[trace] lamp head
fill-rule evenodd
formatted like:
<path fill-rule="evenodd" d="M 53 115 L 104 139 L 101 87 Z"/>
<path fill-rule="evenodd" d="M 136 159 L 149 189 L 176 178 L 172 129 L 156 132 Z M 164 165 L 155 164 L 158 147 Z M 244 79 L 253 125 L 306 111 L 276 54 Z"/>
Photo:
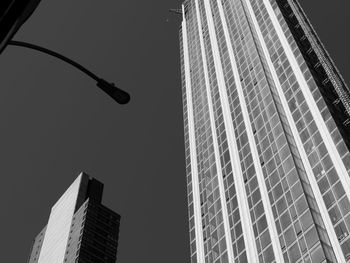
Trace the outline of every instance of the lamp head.
<path fill-rule="evenodd" d="M 110 83 L 102 79 L 100 79 L 97 84 L 98 87 L 100 88 L 117 102 L 120 104 L 127 104 L 130 100 L 130 95 L 126 92 L 118 88 L 113 84 L 115 83 Z"/>

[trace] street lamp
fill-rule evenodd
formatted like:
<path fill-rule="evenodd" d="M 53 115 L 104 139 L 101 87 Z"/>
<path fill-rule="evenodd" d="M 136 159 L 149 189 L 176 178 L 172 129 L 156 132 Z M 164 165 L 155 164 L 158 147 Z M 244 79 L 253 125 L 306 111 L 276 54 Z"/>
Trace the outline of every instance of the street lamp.
<path fill-rule="evenodd" d="M 11 40 L 13 36 L 34 11 L 40 2 L 42 0 L 0 0 L 0 55 L 6 46 L 10 45 L 23 47 L 35 50 L 57 58 L 73 66 L 93 79 L 97 82 L 97 86 L 120 104 L 127 104 L 130 100 L 130 95 L 126 92 L 118 88 L 113 84 L 99 77 L 78 63 L 54 51 L 32 44 L 24 42 Z"/>
<path fill-rule="evenodd" d="M 120 104 L 127 104 L 130 100 L 130 95 L 126 92 L 118 88 L 112 83 L 110 83 L 105 80 L 100 78 L 90 71 L 81 65 L 74 61 L 58 53 L 48 49 L 32 44 L 24 42 L 10 40 L 12 41 L 8 41 L 8 45 L 18 46 L 27 48 L 35 50 L 49 55 L 57 58 L 73 66 L 81 71 L 93 79 L 97 82 L 97 86 L 100 88 L 116 101 Z"/>

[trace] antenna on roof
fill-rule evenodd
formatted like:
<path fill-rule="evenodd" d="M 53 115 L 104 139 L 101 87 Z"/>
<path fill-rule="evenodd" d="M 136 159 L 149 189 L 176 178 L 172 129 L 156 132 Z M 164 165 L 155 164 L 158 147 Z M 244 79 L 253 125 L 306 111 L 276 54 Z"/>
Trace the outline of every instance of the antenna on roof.
<path fill-rule="evenodd" d="M 180 15 L 182 15 L 182 10 L 180 9 L 169 9 L 169 12 L 172 13 Z"/>

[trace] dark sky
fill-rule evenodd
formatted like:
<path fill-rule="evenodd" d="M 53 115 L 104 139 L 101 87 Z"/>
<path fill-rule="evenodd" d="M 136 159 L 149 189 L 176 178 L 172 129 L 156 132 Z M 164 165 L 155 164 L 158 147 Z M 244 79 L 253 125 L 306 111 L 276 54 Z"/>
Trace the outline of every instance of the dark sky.
<path fill-rule="evenodd" d="M 181 18 L 167 13 L 169 8 L 179 8 L 182 0 L 125 1 L 59 0 L 43 0 L 38 9 L 14 39 L 36 43 L 60 52 L 80 62 L 107 80 L 114 81 L 122 88 L 128 90 L 132 96 L 132 102 L 125 106 L 118 105 L 96 87 L 94 82 L 74 69 L 56 60 L 29 50 L 9 46 L 0 57 L 0 77 L 1 81 L 0 98 L 0 162 L 1 185 L 0 198 L 1 262 L 26 262 L 32 239 L 46 223 L 51 207 L 79 173 L 84 171 L 105 183 L 104 203 L 122 215 L 118 263 L 137 262 L 184 263 L 189 261 L 181 95 L 179 65 L 178 30 Z M 350 58 L 349 15 L 350 1 L 337 0 L 302 0 L 301 3 L 345 79 L 349 83 Z"/>

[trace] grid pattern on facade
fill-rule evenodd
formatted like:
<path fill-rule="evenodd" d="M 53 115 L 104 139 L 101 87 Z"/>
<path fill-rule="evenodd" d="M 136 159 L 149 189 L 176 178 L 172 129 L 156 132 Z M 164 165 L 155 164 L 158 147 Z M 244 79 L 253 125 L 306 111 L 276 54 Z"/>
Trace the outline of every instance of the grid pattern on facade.
<path fill-rule="evenodd" d="M 236 185 L 234 179 L 231 160 L 229 150 L 223 115 L 223 110 L 221 106 L 219 90 L 218 85 L 218 81 L 214 64 L 213 52 L 210 40 L 209 33 L 208 24 L 206 16 L 204 4 L 199 1 L 199 8 L 201 16 L 203 37 L 206 58 L 209 75 L 209 81 L 210 93 L 212 101 L 215 123 L 215 127 L 219 148 L 220 161 L 221 165 L 225 191 L 226 204 L 228 213 L 230 232 L 231 230 L 232 245 L 234 256 L 234 258 L 240 262 L 245 262 L 247 259 L 245 248 L 241 221 L 239 211 L 239 207 L 237 199 Z"/>
<path fill-rule="evenodd" d="M 342 184 L 338 181 L 338 177 L 331 159 L 322 139 L 312 115 L 308 107 L 300 87 L 292 70 L 286 55 L 279 40 L 276 37 L 276 33 L 267 14 L 266 8 L 261 1 L 252 1 L 255 12 L 262 30 L 260 31 L 265 32 L 264 37 L 266 42 L 271 41 L 268 44 L 270 55 L 280 81 L 295 123 L 299 133 L 315 176 L 317 180 L 331 219 L 336 231 L 339 241 L 343 243 L 348 236 L 348 231 L 344 223 L 344 220 L 348 214 L 350 209 L 348 197 L 345 194 Z M 311 86 L 315 86 L 315 81 L 313 80 L 305 61 L 302 61 L 302 56 L 297 45 L 293 41 L 293 37 L 286 23 L 282 20 L 283 18 L 275 1 L 273 5 L 286 36 L 290 42 L 300 67 L 307 81 Z M 317 104 L 323 104 L 323 108 L 326 106 L 321 96 L 315 98 Z M 336 127 L 333 119 L 328 119 L 328 123 L 332 123 L 333 131 Z M 314 93 L 319 93 L 316 88 Z M 334 195 L 335 191 L 340 194 Z M 275 37 L 275 41 L 270 40 Z"/>
<path fill-rule="evenodd" d="M 28 263 L 37 263 L 39 258 L 40 253 L 44 238 L 46 230 L 46 225 L 41 232 L 36 236 L 33 242 L 31 250 L 28 261 Z"/>
<path fill-rule="evenodd" d="M 81 242 L 78 243 L 78 247 L 75 253 L 77 257 L 74 263 L 115 263 L 117 251 L 120 219 L 120 216 L 114 212 L 100 204 L 87 201 L 83 207 L 82 215 L 82 219 L 80 223 L 81 227 L 80 236 Z"/>
<path fill-rule="evenodd" d="M 268 230 L 264 208 L 262 203 L 260 189 L 258 188 L 257 177 L 249 144 L 248 137 L 242 115 L 241 107 L 240 103 L 232 103 L 236 99 L 238 102 L 238 96 L 233 77 L 232 66 L 229 59 L 227 44 L 225 40 L 217 3 L 217 1 L 210 1 L 213 14 L 219 49 L 226 86 L 228 90 L 231 109 L 231 115 L 234 122 L 234 127 L 241 164 L 241 169 L 243 174 L 250 212 L 258 251 L 261 262 L 264 262 L 263 255 L 264 253 L 265 262 L 272 262 L 274 259 L 271 242 L 271 238 Z"/>
<path fill-rule="evenodd" d="M 190 242 L 191 262 L 196 262 L 196 239 L 195 228 L 194 209 L 193 198 L 192 181 L 191 160 L 189 136 L 188 117 L 186 89 L 184 61 L 183 42 L 182 32 L 183 28 L 180 28 L 180 60 L 182 67 L 181 66 L 182 88 L 183 114 L 184 124 L 185 151 L 186 167 L 187 189 L 188 208 L 189 224 Z"/>
<path fill-rule="evenodd" d="M 350 136 L 346 134 L 346 114 L 337 119 L 332 105 L 339 104 L 336 108 L 346 107 L 346 101 L 342 98 L 339 89 L 346 89 L 346 85 L 333 87 L 332 100 L 328 99 L 324 89 L 335 83 L 331 76 L 342 82 L 335 68 L 329 60 L 318 64 L 312 60 L 314 53 L 318 55 L 316 47 L 323 51 L 323 46 L 314 46 L 318 39 L 310 39 L 310 35 L 303 36 L 297 29 L 302 28 L 307 32 L 308 21 L 300 21 L 304 16 L 295 0 L 188 0 L 184 2 L 188 31 L 188 47 L 190 55 L 190 71 L 200 192 L 201 212 L 204 238 L 205 262 L 232 262 L 227 259 L 222 217 L 225 216 L 220 205 L 218 174 L 222 173 L 230 231 L 235 262 L 247 262 L 241 220 L 248 220 L 253 227 L 259 262 L 275 262 L 270 234 L 257 177 L 257 165 L 262 171 L 281 247 L 285 262 L 337 262 L 332 246 L 336 237 L 346 259 L 350 261 L 350 205 L 348 193 L 344 186 L 344 176 L 349 176 L 350 156 L 347 143 Z M 250 213 L 249 218 L 240 218 L 235 182 L 228 142 L 227 122 L 223 116 L 222 99 L 219 83 L 221 71 L 228 99 L 239 159 Z M 285 45 L 272 20 L 270 5 L 288 43 L 307 86 L 302 83 Z M 250 137 L 242 113 L 241 99 L 237 93 L 236 81 L 241 84 L 255 144 L 249 144 Z M 223 20 L 226 23 L 240 79 L 235 79 L 223 30 Z M 313 108 L 306 98 L 305 88 L 309 89 L 325 124 L 319 125 Z M 323 127 L 327 129 L 348 175 L 341 174 L 337 155 L 332 152 Z M 251 147 L 256 147 L 259 157 L 259 163 L 254 163 Z M 210 94 L 206 93 L 205 69 L 208 73 Z M 219 161 L 215 160 L 214 143 L 219 145 Z M 208 13 L 213 22 L 214 32 L 208 30 Z M 313 43 L 304 50 L 301 41 L 306 39 Z M 214 54 L 213 39 L 217 40 L 218 58 Z M 213 233 L 221 228 L 222 235 L 213 239 Z M 327 226 L 333 225 L 333 230 L 325 228 L 324 218 L 328 218 Z M 204 60 L 200 43 L 201 37 L 204 44 Z M 214 115 L 214 121 L 210 122 L 210 109 Z M 223 9 L 224 17 L 219 13 L 219 4 Z M 199 13 L 195 9 L 195 1 L 199 7 Z M 296 17 L 293 24 L 288 18 Z M 187 106 L 184 96 L 184 113 Z M 196 227 L 190 223 L 190 231 Z M 327 59 L 325 50 L 322 59 Z M 332 241 L 328 235 L 331 231 Z M 320 71 L 322 65 L 325 72 Z"/>
<path fill-rule="evenodd" d="M 294 48 L 294 55 L 300 57 L 299 61 L 299 66 L 303 69 L 303 73 L 306 80 L 324 120 L 340 155 L 349 173 L 350 161 L 350 154 L 340 133 L 346 129 L 346 123 L 336 123 L 339 118 L 348 118 L 344 106 L 341 108 L 341 99 L 332 86 L 331 75 L 337 74 L 337 72 L 328 72 L 323 69 L 324 63 L 315 62 L 313 57 L 323 48 L 319 44 L 318 49 L 311 46 L 306 46 L 302 47 L 298 41 L 306 41 L 306 37 L 301 28 L 300 23 L 292 25 L 295 27 L 288 26 L 285 31 L 286 35 L 294 46 L 300 48 Z M 345 193 L 344 189 L 326 151 L 323 143 L 318 144 L 317 142 L 312 143 L 308 140 L 308 154 L 312 151 L 313 157 L 310 153 L 309 159 L 314 169 L 315 174 L 318 178 L 318 183 L 331 218 L 334 225 L 338 240 L 341 244 L 345 256 L 349 259 L 349 222 L 349 200 Z M 279 21 L 282 25 L 286 25 L 288 20 L 285 21 L 285 13 L 291 10 L 289 4 L 285 3 L 284 8 L 279 9 L 282 11 L 277 10 Z M 277 5 L 281 8 L 281 1 L 276 1 L 272 5 L 278 10 Z M 343 91 L 345 94 L 348 90 L 343 86 Z M 345 141 L 349 140 L 350 136 L 346 135 Z M 295 32 L 297 28 L 302 32 Z M 328 92 L 333 91 L 333 96 Z M 308 123 L 306 118 L 303 123 Z M 341 110 L 335 113 L 335 109 Z M 300 18 L 301 14 L 296 13 Z M 316 163 L 323 158 L 323 161 Z M 315 73 L 315 68 L 319 69 Z M 306 26 L 304 23 L 304 31 Z M 330 60 L 327 64 L 331 64 Z M 345 218 L 346 224 L 343 222 Z M 334 116 L 334 113 L 338 116 Z M 326 90 L 328 91 L 325 95 Z"/>
<path fill-rule="evenodd" d="M 293 158 L 296 165 L 295 167 L 300 177 L 303 188 L 299 186 L 293 189 L 303 189 L 306 199 L 309 204 L 313 217 L 316 223 L 316 228 L 320 234 L 318 235 L 322 238 L 322 233 L 324 234 L 322 230 L 323 226 L 322 220 L 319 219 L 319 214 L 317 206 L 315 203 L 307 178 L 297 150 L 287 122 L 283 112 L 284 111 L 278 97 L 272 88 L 272 93 L 275 100 L 281 121 L 282 126 L 273 128 L 274 131 L 278 133 L 284 130 L 288 144 L 284 146 L 284 150 L 290 148 L 292 155 L 288 157 L 283 154 L 281 160 L 285 160 L 285 157 L 289 158 L 289 162 Z M 272 31 L 271 22 L 266 22 L 267 16 L 261 15 L 262 2 L 256 1 L 252 6 L 255 11 L 258 22 L 261 27 L 261 31 L 266 33 L 264 34 L 268 36 L 264 39 L 270 51 L 275 50 L 271 57 L 276 68 L 286 62 L 286 60 L 279 61 L 280 56 L 281 48 L 275 48 L 274 45 L 277 41 L 277 36 L 272 34 L 268 30 Z M 285 79 L 284 77 L 280 75 L 284 73 L 282 67 L 275 69 L 280 78 L 279 80 L 283 87 L 295 87 L 295 77 Z M 299 245 L 302 252 L 305 249 L 305 245 L 302 239 Z M 318 255 L 322 252 L 312 253 L 310 255 Z M 283 184 L 286 190 L 288 189 L 288 184 Z M 299 234 L 299 227 L 295 229 L 297 234 Z M 291 74 L 290 68 L 285 72 L 290 72 L 287 74 Z M 283 150 L 283 145 L 278 145 L 278 149 L 281 146 Z M 269 86 L 273 88 L 273 84 Z M 286 178 L 294 178 L 288 176 Z M 292 201 L 290 198 L 286 200 Z M 316 247 L 314 251 L 317 251 Z M 267 68 L 266 72 L 268 72 Z M 317 241 L 316 235 L 315 237 Z"/>
<path fill-rule="evenodd" d="M 315 100 L 324 120 L 326 123 L 333 140 L 339 150 L 344 147 L 342 140 L 350 150 L 350 139 L 348 135 L 350 132 L 350 94 L 349 90 L 336 69 L 311 26 L 298 4 L 294 1 L 281 0 L 275 2 L 280 9 L 275 9 L 281 23 L 287 23 L 288 27 L 292 34 L 293 38 L 289 40 L 293 45 L 297 44 L 298 48 L 293 50 L 295 56 L 301 53 L 304 59 L 299 60 L 299 66 L 307 66 L 309 70 L 304 71 L 313 76 L 310 80 L 308 84 Z M 343 149 L 341 156 L 345 164 L 348 164 L 347 169 L 349 170 L 350 156 Z M 338 128 L 336 130 L 333 120 Z M 303 75 L 307 78 L 309 76 Z"/>
<path fill-rule="evenodd" d="M 188 31 L 189 52 L 190 58 L 193 107 L 196 139 L 197 161 L 200 191 L 201 214 L 202 220 L 204 245 L 205 257 L 208 262 L 222 258 L 224 263 L 227 256 L 225 249 L 225 232 L 223 229 L 223 219 L 220 198 L 220 194 L 217 175 L 217 166 L 215 160 L 215 155 L 209 113 L 209 108 L 207 99 L 203 63 L 200 44 L 195 2 L 193 1 L 186 6 Z"/>
<path fill-rule="evenodd" d="M 296 175 L 292 176 L 288 176 L 289 172 L 292 175 L 294 171 L 291 170 L 293 163 L 292 159 L 288 152 L 288 149 L 279 117 L 266 80 L 266 70 L 262 66 L 247 22 L 245 19 L 245 14 L 240 2 L 236 1 L 233 10 L 240 11 L 241 16 L 237 15 L 235 16 L 228 13 L 227 17 L 232 19 L 236 18 L 238 20 L 230 24 L 232 27 L 237 24 L 238 30 L 234 27 L 232 37 L 235 48 L 237 61 L 241 61 L 239 69 L 241 76 L 240 80 L 244 89 L 246 102 L 247 102 L 256 142 L 257 143 L 260 160 L 266 180 L 267 189 L 269 190 L 271 203 L 275 217 L 281 216 L 276 222 L 277 228 L 279 232 L 283 231 L 296 218 L 295 207 L 291 206 L 286 212 L 285 209 L 286 199 L 289 206 L 293 201 L 293 197 L 296 199 L 300 196 L 293 193 L 300 190 L 301 186 L 297 179 Z M 297 245 L 293 244 L 293 235 L 300 236 L 300 222 L 296 220 L 294 229 L 290 228 L 285 233 L 285 239 L 281 235 L 280 240 L 284 251 L 286 245 L 289 247 L 288 252 L 291 258 L 298 257 L 299 252 Z M 226 11 L 230 12 L 230 7 L 226 6 Z M 289 187 L 295 192 L 287 191 Z M 289 183 L 286 178 L 290 178 Z M 294 217 L 290 217 L 291 213 Z M 238 27 L 243 24 L 243 27 Z M 278 141 L 280 145 L 276 144 Z M 288 240 L 287 244 L 285 240 Z"/>

